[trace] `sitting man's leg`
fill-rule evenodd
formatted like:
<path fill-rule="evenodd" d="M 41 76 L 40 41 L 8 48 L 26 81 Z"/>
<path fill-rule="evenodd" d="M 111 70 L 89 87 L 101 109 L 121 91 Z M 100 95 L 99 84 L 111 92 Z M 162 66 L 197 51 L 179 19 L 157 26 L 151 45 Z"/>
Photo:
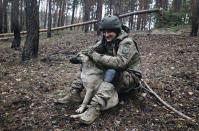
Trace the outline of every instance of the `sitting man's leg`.
<path fill-rule="evenodd" d="M 100 115 L 100 111 L 104 109 L 104 107 L 105 109 L 109 99 L 114 96 L 113 95 L 113 93 L 117 93 L 116 91 L 113 83 L 117 73 L 116 70 L 112 69 L 107 69 L 104 76 L 104 80 L 101 84 L 96 94 L 92 99 L 88 109 L 83 113 L 82 114 L 80 118 L 79 118 L 82 123 L 86 124 L 90 124 L 94 122 L 96 118 Z M 117 97 L 117 98 L 114 98 L 116 100 L 114 105 L 115 107 L 118 103 L 118 99 L 118 95 L 116 95 L 113 97 Z"/>
<path fill-rule="evenodd" d="M 71 86 L 71 88 L 69 94 L 68 94 L 64 97 L 60 99 L 57 100 L 57 103 L 61 103 L 76 102 L 82 102 L 82 98 L 81 98 L 80 94 L 83 88 L 83 86 L 80 76 L 81 72 L 79 71 L 76 75 L 76 76 Z"/>
<path fill-rule="evenodd" d="M 134 74 L 136 73 L 126 71 L 122 71 L 121 73 L 120 71 L 120 76 L 119 81 L 117 87 L 118 94 L 129 93 L 132 91 L 135 91 L 139 89 L 139 82 L 141 78 L 138 78 L 140 77 Z"/>

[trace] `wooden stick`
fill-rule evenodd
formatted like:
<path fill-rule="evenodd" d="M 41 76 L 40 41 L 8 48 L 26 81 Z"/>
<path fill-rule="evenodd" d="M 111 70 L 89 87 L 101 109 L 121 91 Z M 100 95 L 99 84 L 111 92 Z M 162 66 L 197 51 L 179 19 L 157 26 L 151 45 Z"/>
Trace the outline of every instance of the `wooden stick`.
<path fill-rule="evenodd" d="M 161 103 L 174 112 L 186 119 L 190 120 L 195 123 L 196 123 L 196 121 L 188 116 L 177 110 L 163 100 L 155 93 L 143 79 L 141 79 L 141 82 L 143 82 L 146 88 L 143 88 L 155 96 Z M 142 86 L 144 85 L 142 84 L 141 84 Z"/>

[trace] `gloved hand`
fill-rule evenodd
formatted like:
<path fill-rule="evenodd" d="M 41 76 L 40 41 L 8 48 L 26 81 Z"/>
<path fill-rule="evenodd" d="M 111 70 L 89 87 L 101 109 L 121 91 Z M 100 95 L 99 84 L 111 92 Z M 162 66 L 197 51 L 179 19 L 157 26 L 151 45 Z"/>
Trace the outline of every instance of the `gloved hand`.
<path fill-rule="evenodd" d="M 70 62 L 73 64 L 81 64 L 81 61 L 76 58 L 78 57 L 72 57 L 71 59 L 70 57 Z"/>

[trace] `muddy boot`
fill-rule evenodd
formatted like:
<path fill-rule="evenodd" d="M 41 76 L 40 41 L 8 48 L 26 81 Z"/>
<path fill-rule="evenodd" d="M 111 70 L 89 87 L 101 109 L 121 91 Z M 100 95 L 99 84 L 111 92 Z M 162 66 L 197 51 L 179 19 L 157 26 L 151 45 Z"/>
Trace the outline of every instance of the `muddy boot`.
<path fill-rule="evenodd" d="M 91 124 L 99 117 L 100 113 L 100 105 L 91 105 L 91 107 L 89 107 L 84 113 L 83 112 L 79 118 L 79 121 L 84 124 Z"/>
<path fill-rule="evenodd" d="M 81 103 L 82 101 L 82 99 L 80 95 L 81 91 L 77 89 L 71 89 L 70 93 L 64 97 L 60 99 L 57 100 L 56 103 L 67 104 L 65 103 L 74 102 Z"/>

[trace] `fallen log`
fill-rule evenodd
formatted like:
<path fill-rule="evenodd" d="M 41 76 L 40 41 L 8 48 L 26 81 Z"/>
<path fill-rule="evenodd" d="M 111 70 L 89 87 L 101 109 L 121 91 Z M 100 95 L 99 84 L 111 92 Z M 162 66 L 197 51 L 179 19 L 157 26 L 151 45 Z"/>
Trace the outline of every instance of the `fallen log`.
<path fill-rule="evenodd" d="M 154 8 L 156 9 L 143 10 L 139 11 L 131 12 L 125 14 L 119 15 L 119 18 L 122 18 L 127 17 L 133 15 L 143 14 L 146 13 L 161 12 L 162 10 L 162 8 Z M 73 27 L 82 26 L 84 25 L 97 23 L 101 20 L 93 20 L 91 21 L 83 22 L 75 24 L 68 25 L 54 28 L 51 28 L 51 31 L 60 30 L 61 30 Z M 13 33 L 3 33 L 5 34 L 0 34 L 0 37 L 8 36 L 12 36 L 15 34 Z M 40 29 L 40 32 L 47 32 L 47 29 Z M 28 31 L 24 31 L 19 33 L 22 35 L 28 33 L 26 32 Z"/>
<path fill-rule="evenodd" d="M 188 116 L 177 110 L 170 105 L 159 97 L 150 87 L 142 78 L 140 83 L 143 89 L 144 89 L 156 97 L 162 104 L 168 108 L 182 117 L 188 120 L 197 124 L 195 120 L 192 118 L 191 118 Z"/>

